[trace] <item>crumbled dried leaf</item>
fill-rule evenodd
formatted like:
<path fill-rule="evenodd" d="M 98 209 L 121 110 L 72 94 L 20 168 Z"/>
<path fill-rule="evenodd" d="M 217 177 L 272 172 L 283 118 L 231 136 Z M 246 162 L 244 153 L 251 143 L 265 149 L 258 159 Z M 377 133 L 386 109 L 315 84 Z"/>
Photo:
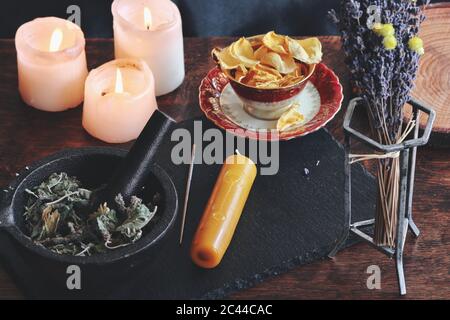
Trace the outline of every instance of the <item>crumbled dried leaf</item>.
<path fill-rule="evenodd" d="M 116 199 L 118 211 L 109 208 L 107 203 L 101 204 L 96 212 L 88 212 L 91 191 L 83 188 L 77 178 L 69 176 L 65 173 L 54 173 L 38 186 L 26 191 L 28 195 L 28 199 L 24 214 L 25 225 L 29 236 L 34 242 L 60 254 L 83 256 L 102 253 L 108 250 L 129 245 L 138 240 L 142 235 L 144 227 L 152 220 L 155 215 L 157 208 L 151 204 L 147 206 L 143 204 L 141 199 L 135 197 L 131 198 L 130 206 L 126 206 L 120 194 Z"/>

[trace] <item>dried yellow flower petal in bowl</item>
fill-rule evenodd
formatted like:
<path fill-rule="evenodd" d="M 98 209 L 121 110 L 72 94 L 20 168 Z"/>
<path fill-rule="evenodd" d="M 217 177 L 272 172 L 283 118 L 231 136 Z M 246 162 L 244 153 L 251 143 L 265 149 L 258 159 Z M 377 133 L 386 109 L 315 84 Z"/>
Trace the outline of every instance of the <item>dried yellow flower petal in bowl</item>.
<path fill-rule="evenodd" d="M 277 122 L 277 130 L 279 131 L 283 131 L 287 129 L 304 121 L 305 119 L 304 115 L 299 111 L 299 107 L 300 107 L 298 103 L 295 103 L 289 107 L 288 111 L 287 111 L 281 115 Z"/>
<path fill-rule="evenodd" d="M 316 38 L 297 40 L 271 31 L 267 34 L 246 38 L 242 38 L 223 49 L 213 49 L 213 57 L 229 80 L 232 87 L 243 103 L 246 111 L 257 118 L 272 120 L 277 119 L 286 112 L 304 88 L 308 80 L 314 72 L 316 64 L 322 60 L 322 47 L 320 41 Z"/>

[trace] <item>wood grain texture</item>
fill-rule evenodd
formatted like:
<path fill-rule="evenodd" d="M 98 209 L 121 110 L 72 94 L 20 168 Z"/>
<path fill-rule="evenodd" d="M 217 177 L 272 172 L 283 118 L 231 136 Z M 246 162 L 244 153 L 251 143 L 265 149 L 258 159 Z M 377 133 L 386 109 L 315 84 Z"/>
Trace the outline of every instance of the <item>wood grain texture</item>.
<path fill-rule="evenodd" d="M 425 54 L 421 57 L 420 66 L 415 88 L 412 95 L 418 100 L 423 102 L 430 106 L 435 110 L 437 115 L 433 130 L 435 132 L 450 134 L 450 3 L 443 3 L 432 5 L 425 10 L 426 18 L 422 25 L 419 36 L 424 40 Z M 422 117 L 420 123 L 422 129 L 426 123 L 426 117 Z M 407 111 L 406 116 L 408 120 L 411 113 Z"/>
<path fill-rule="evenodd" d="M 450 204 L 450 150 L 426 148 L 419 150 L 416 178 L 414 208 L 415 220 L 422 232 L 418 240 L 408 237 L 405 252 L 405 266 L 408 289 L 407 298 L 423 299 L 432 298 L 450 298 L 449 256 L 450 248 L 450 237 L 448 233 Z M 57 114 L 44 113 L 25 106 L 21 101 L 17 89 L 17 71 L 14 44 L 13 40 L 0 40 L 0 186 L 5 185 L 14 178 L 16 172 L 31 162 L 64 148 L 105 145 L 87 134 L 81 127 L 81 108 Z M 398 298 L 397 280 L 393 261 L 364 244 L 360 244 L 339 253 L 334 260 L 323 261 L 300 267 L 282 275 L 273 278 L 251 289 L 233 294 L 231 298 L 317 299 L 372 298 L 377 299 Z M 183 85 L 173 93 L 158 99 L 160 109 L 178 121 L 200 115 L 197 96 L 200 80 L 214 64 L 209 58 L 211 48 L 228 44 L 233 38 L 186 38 L 185 43 L 186 67 L 187 75 Z M 335 70 L 344 85 L 346 97 L 349 96 L 348 78 L 338 37 L 322 37 L 325 57 L 324 62 Z M 111 59 L 113 55 L 112 40 L 87 40 L 87 48 L 89 67 L 95 67 Z M 366 268 L 373 264 L 379 265 L 382 271 L 382 290 L 369 291 L 366 286 Z M 18 298 L 22 297 L 4 270 L 0 266 L 0 298 Z M 342 138 L 342 110 L 327 127 L 338 139 Z M 129 143 L 116 147 L 129 147 Z"/>

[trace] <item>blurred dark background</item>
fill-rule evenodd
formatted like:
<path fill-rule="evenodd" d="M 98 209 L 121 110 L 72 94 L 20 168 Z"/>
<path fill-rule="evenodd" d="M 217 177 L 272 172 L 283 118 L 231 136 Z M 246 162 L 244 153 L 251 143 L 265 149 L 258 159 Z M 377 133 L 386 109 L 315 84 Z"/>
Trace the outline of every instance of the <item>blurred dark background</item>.
<path fill-rule="evenodd" d="M 327 18 L 327 13 L 331 8 L 336 8 L 340 0 L 174 0 L 180 9 L 183 20 L 184 36 L 197 36 L 230 35 L 237 36 L 264 33 L 271 30 L 275 30 L 279 33 L 295 35 L 314 35 L 337 34 L 334 26 Z M 41 16 L 55 16 L 66 18 L 70 15 L 66 13 L 68 5 L 78 5 L 81 10 L 81 24 L 86 37 L 112 37 L 112 29 L 111 0 L 2 0 L 0 10 L 0 38 L 13 38 L 18 27 L 25 22 Z M 431 2 L 440 2 L 435 0 Z"/>

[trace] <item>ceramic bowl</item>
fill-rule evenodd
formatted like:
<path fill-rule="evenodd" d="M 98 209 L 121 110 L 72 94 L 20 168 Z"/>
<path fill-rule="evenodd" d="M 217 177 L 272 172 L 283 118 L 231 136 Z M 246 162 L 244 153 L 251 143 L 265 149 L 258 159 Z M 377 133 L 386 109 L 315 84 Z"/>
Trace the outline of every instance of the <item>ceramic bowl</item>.
<path fill-rule="evenodd" d="M 308 65 L 301 63 L 302 73 L 306 76 L 298 82 L 285 87 L 277 88 L 258 88 L 238 82 L 227 70 L 222 70 L 222 71 L 230 81 L 231 86 L 243 103 L 245 111 L 256 118 L 267 120 L 276 120 L 280 118 L 283 113 L 287 111 L 292 104 L 305 87 L 309 79 L 314 73 L 316 66 L 315 64 Z M 252 44 L 261 43 L 262 35 L 247 38 Z"/>

